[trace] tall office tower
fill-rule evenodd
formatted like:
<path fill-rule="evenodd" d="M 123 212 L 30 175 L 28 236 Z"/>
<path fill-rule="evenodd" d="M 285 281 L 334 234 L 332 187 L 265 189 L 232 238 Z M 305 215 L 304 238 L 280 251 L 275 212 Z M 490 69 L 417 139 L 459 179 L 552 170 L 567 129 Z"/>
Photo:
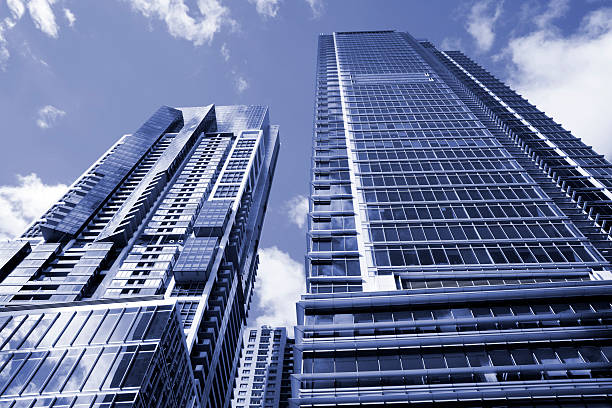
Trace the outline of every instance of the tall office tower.
<path fill-rule="evenodd" d="M 442 53 L 427 41 L 418 41 L 405 32 L 380 31 L 376 32 L 341 32 L 320 36 L 317 66 L 316 110 L 307 261 L 307 293 L 298 304 L 292 406 L 310 407 L 399 405 L 462 407 L 562 407 L 609 406 L 612 391 L 611 268 L 610 217 L 612 213 L 612 164 L 458 51 Z"/>
<path fill-rule="evenodd" d="M 59 202 L 30 227 L 21 238 L 0 245 L 0 407 L 142 408 L 229 407 L 240 352 L 241 340 L 258 263 L 256 252 L 278 150 L 278 127 L 269 124 L 268 108 L 261 106 L 213 106 L 181 108 L 161 107 L 135 133 L 124 136 L 73 184 Z"/>
<path fill-rule="evenodd" d="M 260 326 L 262 327 L 246 330 L 244 337 L 244 346 L 245 350 L 242 356 L 237 380 L 237 384 L 232 403 L 232 408 L 280 408 L 288 406 L 288 401 L 291 395 L 290 384 L 290 376 L 293 372 L 293 339 L 289 338 L 285 327 L 273 328 L 269 326 Z"/>

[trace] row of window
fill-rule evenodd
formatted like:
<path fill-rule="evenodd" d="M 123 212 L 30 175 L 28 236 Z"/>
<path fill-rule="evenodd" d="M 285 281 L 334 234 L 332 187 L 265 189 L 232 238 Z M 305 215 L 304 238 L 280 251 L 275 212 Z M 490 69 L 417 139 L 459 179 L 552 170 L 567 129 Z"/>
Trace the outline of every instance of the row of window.
<path fill-rule="evenodd" d="M 427 109 L 439 107 L 443 108 L 448 107 L 457 107 L 464 108 L 465 105 L 462 104 L 460 100 L 454 99 L 441 99 L 437 100 L 421 99 L 410 99 L 401 101 L 381 99 L 369 100 L 364 100 L 360 98 L 351 98 L 346 101 L 346 108 L 373 108 L 377 107 L 394 108 L 420 108 Z"/>
<path fill-rule="evenodd" d="M 311 270 L 310 277 L 325 276 L 359 276 L 361 275 L 359 263 L 359 259 L 334 259 L 332 260 L 313 260 L 311 264 Z"/>
<path fill-rule="evenodd" d="M 215 198 L 232 198 L 236 196 L 240 187 L 239 185 L 218 185 L 215 194 Z"/>
<path fill-rule="evenodd" d="M 342 195 L 351 194 L 351 188 L 350 184 L 330 184 L 326 185 L 316 185 L 314 188 L 314 195 Z"/>
<path fill-rule="evenodd" d="M 353 205 L 352 198 L 342 199 L 344 198 L 335 198 L 328 201 L 315 201 L 313 205 L 313 209 L 316 213 L 316 211 L 349 211 L 353 210 Z"/>
<path fill-rule="evenodd" d="M 450 185 L 456 186 L 460 185 L 509 184 L 517 184 L 532 183 L 528 176 L 518 173 L 467 173 L 458 175 L 449 174 L 429 175 L 400 175 L 396 174 L 380 175 L 370 175 L 360 174 L 361 185 L 365 187 L 374 186 L 427 186 Z"/>
<path fill-rule="evenodd" d="M 314 176 L 314 180 L 321 180 L 342 181 L 346 181 L 350 180 L 350 175 L 349 171 L 334 171 L 330 173 L 326 172 L 318 171 L 317 169 Z"/>
<path fill-rule="evenodd" d="M 153 357 L 156 344 L 141 345 L 136 351 L 137 346 L 121 347 L 101 347 L 89 348 L 84 351 L 77 349 L 67 350 L 53 350 L 49 352 L 19 353 L 2 355 L 0 363 L 2 374 L 0 381 L 0 389 L 3 389 L 2 396 L 15 396 L 27 394 L 91 391 L 97 391 L 101 388 L 140 387 L 147 369 Z"/>
<path fill-rule="evenodd" d="M 307 314 L 305 318 L 305 325 L 340 324 L 396 322 L 431 321 L 440 320 L 486 318 L 494 317 L 515 316 L 557 315 L 562 314 L 567 315 L 589 313 L 609 313 L 612 309 L 610 301 L 604 300 L 593 300 L 589 302 L 577 302 L 572 300 L 566 303 L 538 304 L 515 304 L 507 305 L 503 304 L 462 307 L 451 307 L 445 306 L 438 308 L 432 306 L 421 306 L 415 305 L 410 310 L 399 309 L 350 313 L 320 314 Z"/>
<path fill-rule="evenodd" d="M 406 114 L 394 112 L 386 112 L 383 114 L 373 115 L 365 112 L 363 113 L 351 114 L 351 119 L 360 118 L 360 122 L 364 122 L 372 121 L 376 122 L 385 121 L 415 121 L 460 120 L 477 120 L 473 114 L 469 112 L 445 113 L 436 113 L 430 112 L 419 114 Z"/>
<path fill-rule="evenodd" d="M 369 228 L 371 242 L 455 240 L 461 241 L 470 240 L 503 240 L 544 238 L 545 239 L 568 238 L 575 238 L 578 234 L 574 227 L 560 222 L 547 222 L 531 223 L 524 221 L 516 220 L 511 223 L 490 221 L 491 222 L 449 223 L 429 225 L 383 224 Z"/>
<path fill-rule="evenodd" d="M 345 98 L 347 103 L 359 101 L 368 102 L 372 103 L 381 101 L 394 102 L 405 102 L 397 106 L 410 106 L 408 102 L 415 101 L 432 101 L 438 104 L 442 101 L 460 100 L 454 95 L 450 89 L 439 87 L 430 87 L 426 90 L 410 90 L 410 92 L 398 92 L 391 94 L 381 91 L 376 94 L 372 93 L 368 94 L 356 95 L 354 89 L 365 89 L 367 85 L 354 86 L 351 88 L 350 86 L 345 88 Z M 366 88 L 373 88 L 375 85 L 370 85 Z M 389 89 L 389 84 L 384 89 Z"/>
<path fill-rule="evenodd" d="M 162 334 L 171 312 L 166 308 L 160 308 L 156 311 L 145 311 L 144 309 L 132 308 L 126 309 L 119 308 L 115 309 L 56 313 L 8 316 L 0 317 L 0 339 L 4 339 L 1 345 L 3 350 L 16 349 L 43 348 L 73 346 L 92 344 L 102 344 L 147 339 L 159 339 Z"/>
<path fill-rule="evenodd" d="M 411 245 L 381 246 L 375 245 L 373 249 L 374 259 L 374 265 L 378 267 L 395 266 L 442 265 L 530 263 L 599 262 L 583 245 L 572 245 L 560 243 L 524 245 L 512 243 L 507 245 L 488 244 L 484 245 L 457 246 L 453 245 L 441 246 L 432 245 L 424 247 Z"/>
<path fill-rule="evenodd" d="M 408 115 L 398 114 L 372 115 L 350 115 L 348 120 L 352 123 L 364 123 L 399 122 L 412 125 L 416 123 L 416 124 L 420 125 L 424 123 L 433 123 L 433 121 L 443 121 L 446 123 L 462 123 L 469 120 L 472 124 L 476 119 L 471 113 L 460 113 L 434 114 L 426 113 L 424 114 L 412 114 Z M 406 126 L 406 128 L 411 128 L 411 126 Z M 475 126 L 467 126 L 470 127 L 477 127 Z M 417 128 L 421 128 L 418 125 Z"/>
<path fill-rule="evenodd" d="M 500 278 L 490 279 L 481 278 L 477 279 L 439 279 L 423 280 L 401 279 L 401 289 L 407 289 L 442 288 L 449 288 L 479 286 L 485 286 L 490 285 L 494 286 L 499 285 L 519 285 L 541 283 L 589 281 L 591 279 L 587 276 L 582 277 L 554 277 L 520 278 L 504 279 Z"/>
<path fill-rule="evenodd" d="M 311 247 L 311 251 L 357 251 L 357 240 L 355 236 L 332 236 L 334 237 L 316 238 L 312 239 Z"/>
<path fill-rule="evenodd" d="M 336 168 L 340 167 L 347 168 L 348 166 L 348 159 L 341 159 L 327 160 L 317 159 L 315 162 L 315 166 L 317 169 Z"/>
<path fill-rule="evenodd" d="M 335 215 L 328 218 L 317 218 L 313 219 L 311 226 L 312 230 L 355 230 L 355 223 L 354 216 L 339 215 Z"/>
<path fill-rule="evenodd" d="M 594 363 L 607 363 L 608 368 L 612 368 L 612 346 L 588 346 L 574 347 L 554 347 L 540 348 L 536 346 L 520 348 L 501 348 L 496 349 L 480 347 L 468 347 L 464 350 L 453 352 L 443 352 L 420 350 L 405 350 L 400 354 L 392 354 L 384 351 L 373 355 L 353 355 L 342 353 L 316 353 L 317 357 L 303 357 L 303 373 L 364 372 L 401 370 L 410 371 L 414 370 L 451 369 L 474 367 L 489 367 L 512 366 L 545 365 L 541 369 L 547 369 L 546 365 L 559 365 L 551 370 L 564 370 L 563 364 L 572 365 Z M 577 369 L 582 376 L 590 377 L 589 372 L 588 367 L 567 367 L 571 369 Z M 564 377 L 566 373 L 559 373 L 559 377 Z"/>
<path fill-rule="evenodd" d="M 345 283 L 340 282 L 338 283 L 311 283 L 309 293 L 317 294 L 332 293 L 362 292 L 362 287 L 361 283 Z"/>
<path fill-rule="evenodd" d="M 352 80 L 360 82 L 353 82 L 352 86 L 348 86 L 346 90 L 346 95 L 350 97 L 362 97 L 362 99 L 368 99 L 374 96 L 386 96 L 393 98 L 406 95 L 411 98 L 422 99 L 422 95 L 433 96 L 441 98 L 457 98 L 445 84 L 437 82 L 432 84 L 428 79 L 420 77 L 421 81 L 415 82 L 404 82 L 401 80 L 395 81 L 384 81 L 390 79 L 384 75 L 376 77 L 367 77 L 357 76 Z M 373 120 L 383 120 L 376 115 Z M 382 83 L 376 83 L 378 79 L 386 82 Z M 370 83 L 363 83 L 364 80 Z M 348 71 L 353 71 L 349 67 Z"/>
<path fill-rule="evenodd" d="M 357 149 L 358 151 L 380 149 L 388 149 L 391 151 L 384 151 L 388 154 L 391 153 L 397 155 L 397 159 L 450 159 L 499 158 L 510 157 L 509 153 L 504 149 L 498 148 L 481 148 L 461 149 L 457 148 L 453 149 L 405 150 L 396 150 L 402 148 L 401 142 L 385 141 L 365 141 L 361 147 Z M 385 157 L 377 156 L 381 159 L 385 159 Z M 390 159 L 395 157 L 387 157 Z"/>
<path fill-rule="evenodd" d="M 347 153 L 347 152 L 346 148 L 330 148 L 328 149 L 318 149 L 314 151 L 314 156 L 317 157 L 322 157 L 335 156 L 346 157 Z"/>
<path fill-rule="evenodd" d="M 398 147 L 405 143 L 404 140 L 422 140 L 427 139 L 440 140 L 454 138 L 465 138 L 466 141 L 485 137 L 490 139 L 492 136 L 489 130 L 485 128 L 477 129 L 449 129 L 427 130 L 411 130 L 383 131 L 367 132 L 363 131 L 357 132 L 352 132 L 352 139 L 357 140 L 382 139 L 393 139 L 392 145 L 387 141 L 385 146 L 391 146 Z"/>
<path fill-rule="evenodd" d="M 447 122 L 397 122 L 393 123 L 387 122 L 378 122 L 376 123 L 368 122 L 360 124 L 350 123 L 348 125 L 349 130 L 357 131 L 362 130 L 377 130 L 414 129 L 433 129 L 456 128 L 475 128 L 482 127 L 479 122 L 473 121 L 449 121 Z"/>
<path fill-rule="evenodd" d="M 407 202 L 440 201 L 464 201 L 509 200 L 542 199 L 543 193 L 541 194 L 539 188 L 530 186 L 516 186 L 504 188 L 493 186 L 483 186 L 479 188 L 431 188 L 410 189 L 406 188 L 391 188 L 384 190 L 375 189 L 369 190 L 363 190 L 363 194 L 365 201 L 369 203 L 382 202 L 396 202 L 400 201 Z"/>
<path fill-rule="evenodd" d="M 482 158 L 477 161 L 459 160 L 437 161 L 430 160 L 408 161 L 385 161 L 389 153 L 377 152 L 356 152 L 355 156 L 357 160 L 363 160 L 365 161 L 356 163 L 360 172 L 397 172 L 410 173 L 433 172 L 464 171 L 477 171 L 486 170 L 490 171 L 505 170 L 512 170 L 521 169 L 516 161 L 507 159 L 484 159 Z M 367 157 L 373 156 L 371 159 Z"/>
<path fill-rule="evenodd" d="M 514 218 L 549 217 L 554 217 L 558 216 L 550 204 L 546 203 L 528 203 L 517 202 L 510 204 L 487 203 L 486 205 L 474 205 L 455 203 L 447 205 L 434 204 L 420 205 L 397 204 L 391 205 L 367 205 L 367 216 L 370 221 L 377 221 L 382 220 L 386 221 L 397 220 L 419 220 L 464 219 Z"/>
<path fill-rule="evenodd" d="M 468 112 L 467 108 L 463 106 L 434 106 L 423 108 L 425 107 L 408 107 L 404 106 L 400 107 L 380 107 L 376 108 L 360 103 L 364 106 L 360 108 L 349 108 L 348 113 L 353 115 L 360 114 L 385 114 L 389 113 L 410 114 L 420 114 L 443 113 Z"/>

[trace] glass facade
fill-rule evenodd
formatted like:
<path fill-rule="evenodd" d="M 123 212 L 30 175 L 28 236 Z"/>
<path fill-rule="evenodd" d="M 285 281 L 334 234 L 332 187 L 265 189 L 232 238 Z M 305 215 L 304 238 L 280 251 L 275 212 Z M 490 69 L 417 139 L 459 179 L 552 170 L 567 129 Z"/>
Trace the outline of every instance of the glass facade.
<path fill-rule="evenodd" d="M 612 165 L 460 52 L 440 52 L 428 41 L 417 41 L 407 33 L 391 31 L 341 32 L 319 37 L 306 281 L 308 292 L 298 304 L 292 406 L 376 406 L 407 403 L 464 407 L 557 406 L 607 406 L 612 389 L 612 333 L 610 323 L 612 285 L 609 212 Z"/>
<path fill-rule="evenodd" d="M 78 179 L 60 201 L 29 227 L 22 237 L 0 245 L 0 407 L 66 407 L 81 408 L 142 407 L 222 407 L 230 404 L 241 348 L 241 340 L 258 264 L 257 248 L 279 147 L 278 126 L 270 125 L 267 106 L 210 106 L 181 108 L 162 107 L 134 133 L 124 136 Z"/>
<path fill-rule="evenodd" d="M 137 301 L 108 304 L 92 301 L 86 301 L 70 306 L 48 306 L 34 309 L 26 307 L 8 307 L 0 313 L 2 348 L 0 352 L 0 381 L 1 385 L 0 406 L 9 407 L 66 407 L 182 407 L 193 406 L 195 401 L 192 373 L 175 303 L 163 300 L 154 303 Z"/>

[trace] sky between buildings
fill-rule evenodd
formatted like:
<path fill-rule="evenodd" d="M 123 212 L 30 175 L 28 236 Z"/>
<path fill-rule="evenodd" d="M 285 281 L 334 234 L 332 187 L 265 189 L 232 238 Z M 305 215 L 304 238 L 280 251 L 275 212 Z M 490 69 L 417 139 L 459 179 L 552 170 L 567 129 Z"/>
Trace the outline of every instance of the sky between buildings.
<path fill-rule="evenodd" d="M 264 104 L 270 107 L 272 123 L 280 125 L 282 145 L 261 242 L 261 264 L 249 324 L 292 324 L 295 313 L 294 303 L 303 289 L 306 217 L 312 131 L 317 34 L 338 31 L 390 29 L 410 32 L 415 38 L 427 38 L 443 50 L 461 49 L 602 154 L 612 157 L 612 82 L 609 77 L 612 64 L 612 0 L 527 0 L 521 1 L 377 0 L 0 0 L 0 126 L 2 142 L 0 153 L 0 239 L 19 235 L 28 223 L 45 211 L 86 168 L 123 134 L 132 132 L 162 104 L 173 106 L 198 106 L 210 104 Z"/>

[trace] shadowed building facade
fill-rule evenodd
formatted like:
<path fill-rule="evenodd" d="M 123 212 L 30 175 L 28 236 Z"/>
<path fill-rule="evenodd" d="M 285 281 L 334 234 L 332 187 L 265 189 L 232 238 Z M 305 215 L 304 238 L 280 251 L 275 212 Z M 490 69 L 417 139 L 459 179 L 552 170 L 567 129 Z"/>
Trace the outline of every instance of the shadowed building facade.
<path fill-rule="evenodd" d="M 288 337 L 286 327 L 281 327 L 262 326 L 258 328 L 247 328 L 244 335 L 244 348 L 241 359 L 231 408 L 284 408 L 288 406 L 291 391 L 290 376 L 293 372 L 293 339 Z"/>
<path fill-rule="evenodd" d="M 319 36 L 306 281 L 307 292 L 298 303 L 292 405 L 297 407 L 376 406 L 411 403 L 416 406 L 497 407 L 574 407 L 607 406 L 612 392 L 611 269 L 610 218 L 612 214 L 612 167 L 609 162 L 460 52 L 440 52 L 428 41 L 419 41 L 404 32 L 377 31 L 373 32 L 342 32 Z"/>
<path fill-rule="evenodd" d="M 278 127 L 269 124 L 268 108 L 263 106 L 209 106 L 184 108 L 160 107 L 136 132 L 123 136 L 69 188 L 68 192 L 19 238 L 0 244 L 0 407 L 110 408 L 115 407 L 229 407 L 245 322 L 258 265 L 257 248 L 279 147 Z"/>

